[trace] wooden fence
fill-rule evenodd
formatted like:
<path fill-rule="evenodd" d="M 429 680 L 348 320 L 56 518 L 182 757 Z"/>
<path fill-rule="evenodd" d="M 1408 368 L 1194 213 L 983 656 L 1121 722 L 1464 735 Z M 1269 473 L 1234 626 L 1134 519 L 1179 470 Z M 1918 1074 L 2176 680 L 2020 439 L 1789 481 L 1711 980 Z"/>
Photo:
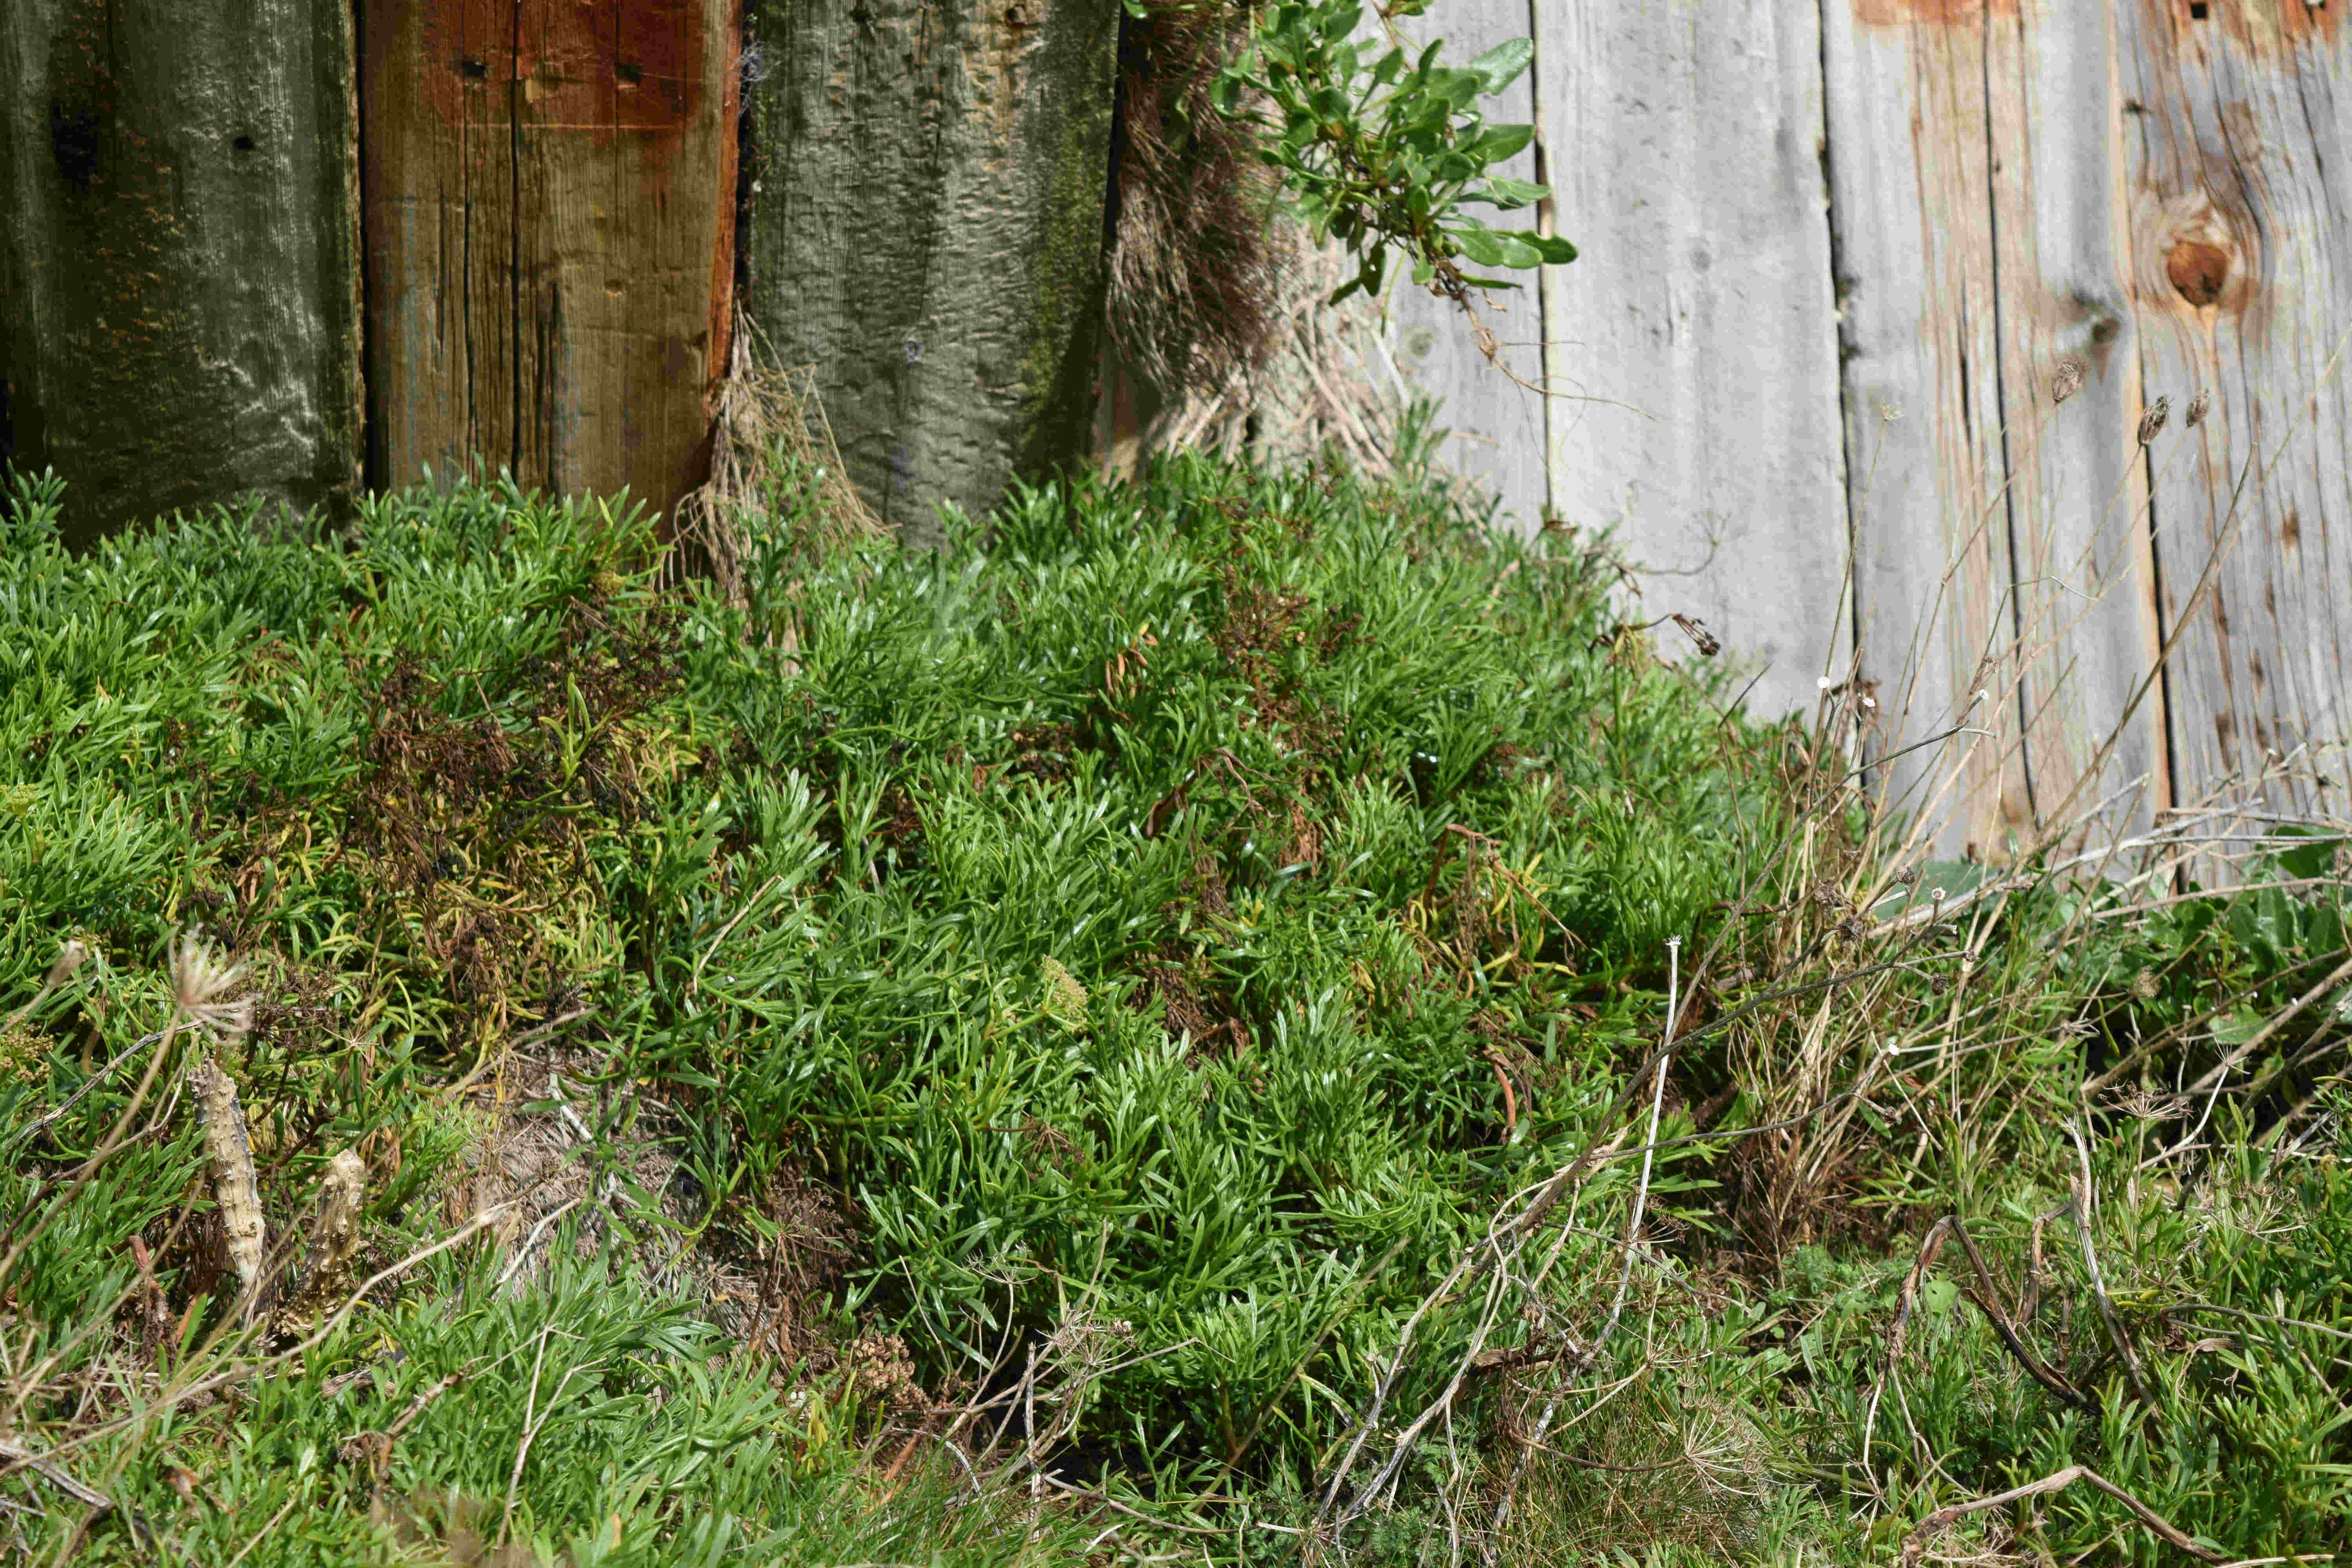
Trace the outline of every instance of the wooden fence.
<path fill-rule="evenodd" d="M 2111 794 L 2141 817 L 2285 761 L 2267 800 L 2300 814 L 2336 810 L 2346 761 L 2352 510 L 2340 354 L 2352 326 L 2352 0 L 1440 0 L 1428 18 L 1458 59 L 1532 31 L 1540 57 L 1498 116 L 1538 122 L 1560 229 L 1584 254 L 1492 314 L 1510 377 L 1484 362 L 1448 306 L 1406 289 L 1379 322 L 1380 368 L 1445 396 L 1458 465 L 1487 478 L 1521 521 L 1616 527 L 1641 562 L 1649 612 L 1696 615 L 1758 674 L 1750 703 L 1772 712 L 1847 702 L 1914 783 L 1966 756 L 1947 845 L 1996 858 Z M 892 523 L 921 537 L 942 500 L 984 507 L 1010 474 L 1067 460 L 1095 425 L 1103 233 L 1122 6 L 1111 0 L 261 0 L 228 7 L 106 0 L 10 0 L 0 20 L 0 453 L 66 471 L 84 529 L 252 492 L 306 508 L 478 457 L 530 483 L 674 500 L 703 471 L 713 385 L 738 311 L 816 376 L 851 474 Z"/>
<path fill-rule="evenodd" d="M 2352 50 L 2338 0 L 1454 0 L 1440 8 L 1452 49 L 1535 33 L 1540 60 L 1516 107 L 1541 124 L 1563 232 L 1584 254 L 1498 321 L 1534 394 L 1490 373 L 1460 334 L 1417 332 L 1422 314 L 1401 314 L 1392 331 L 1465 436 L 1462 462 L 1486 471 L 1519 517 L 1614 527 L 1643 563 L 1647 614 L 1693 613 L 1763 671 L 1751 700 L 1773 711 L 1811 708 L 1822 681 L 1860 680 L 1889 747 L 1965 725 L 1967 786 L 1944 842 L 1994 857 L 2143 778 L 2137 818 L 2283 766 L 2265 795 L 2280 810 L 2340 816 L 2352 707 L 2352 491 L 2343 353 L 2352 326 Z M 2143 447 L 2142 419 L 2162 406 L 2169 418 Z"/>

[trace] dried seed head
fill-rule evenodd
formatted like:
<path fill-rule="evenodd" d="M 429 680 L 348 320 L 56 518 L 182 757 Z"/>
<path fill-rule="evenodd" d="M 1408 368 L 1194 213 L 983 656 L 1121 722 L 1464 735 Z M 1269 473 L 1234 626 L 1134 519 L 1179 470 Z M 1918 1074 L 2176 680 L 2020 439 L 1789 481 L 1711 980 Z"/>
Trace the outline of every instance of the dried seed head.
<path fill-rule="evenodd" d="M 240 1298 L 249 1309 L 258 1290 L 264 1264 L 266 1231 L 247 1125 L 234 1081 L 211 1058 L 202 1058 L 189 1070 L 188 1079 L 200 1110 L 205 1144 L 214 1181 L 226 1248 L 240 1286 Z"/>
<path fill-rule="evenodd" d="M 2184 428 L 2194 428 L 2203 421 L 2210 410 L 2210 390 L 2200 388 L 2184 412 Z"/>
<path fill-rule="evenodd" d="M 1720 641 L 1696 618 L 1675 613 L 1671 616 L 1678 627 L 1690 637 L 1702 657 L 1714 658 L 1721 650 Z"/>
<path fill-rule="evenodd" d="M 2159 993 L 2162 987 L 2158 978 L 2152 970 L 2143 969 L 2135 975 L 2129 989 L 2141 1000 L 2153 1000 Z"/>
<path fill-rule="evenodd" d="M 192 930 L 182 934 L 173 950 L 172 966 L 177 1007 L 182 1018 L 218 1038 L 242 1035 L 251 1028 L 252 1005 L 250 999 L 229 999 L 226 993 L 242 977 L 244 965 L 224 962 Z"/>
<path fill-rule="evenodd" d="M 91 950 L 79 939 L 69 939 L 65 942 L 37 994 L 6 1018 L 7 1026 L 13 1027 L 27 1017 L 69 980 L 79 969 L 91 955 Z"/>
<path fill-rule="evenodd" d="M 79 939 L 68 939 L 63 945 L 44 983 L 44 990 L 52 990 L 66 984 L 91 955 L 90 949 Z"/>
<path fill-rule="evenodd" d="M 2139 422 L 2137 434 L 2138 444 L 2145 447 L 2150 444 L 2164 426 L 2168 417 L 2169 408 L 2169 396 L 2160 396 L 2144 413 Z"/>
<path fill-rule="evenodd" d="M 2079 359 L 2069 357 L 2060 363 L 2053 375 L 2051 389 L 2053 404 L 2063 404 L 2082 390 L 2085 383 L 2086 374 L 2084 366 Z"/>

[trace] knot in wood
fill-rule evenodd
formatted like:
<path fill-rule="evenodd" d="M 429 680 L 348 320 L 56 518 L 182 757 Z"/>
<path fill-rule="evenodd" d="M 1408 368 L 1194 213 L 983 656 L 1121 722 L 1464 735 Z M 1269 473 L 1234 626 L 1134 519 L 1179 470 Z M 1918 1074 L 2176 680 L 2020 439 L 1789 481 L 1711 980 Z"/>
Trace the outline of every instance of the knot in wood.
<path fill-rule="evenodd" d="M 2214 304 L 2221 296 L 2231 268 L 2229 252 L 2209 242 L 2184 237 L 2175 241 L 2167 255 L 2167 275 L 2176 291 L 2192 306 L 2202 308 Z"/>

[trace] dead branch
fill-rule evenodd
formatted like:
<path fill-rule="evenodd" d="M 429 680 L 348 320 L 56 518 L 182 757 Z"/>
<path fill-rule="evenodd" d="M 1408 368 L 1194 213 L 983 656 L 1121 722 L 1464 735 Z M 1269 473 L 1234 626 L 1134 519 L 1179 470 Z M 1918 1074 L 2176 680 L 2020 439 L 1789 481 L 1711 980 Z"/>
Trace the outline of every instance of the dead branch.
<path fill-rule="evenodd" d="M 265 1254 L 265 1227 L 247 1126 L 234 1081 L 207 1056 L 190 1068 L 187 1079 L 199 1102 L 205 1143 L 223 1225 L 225 1248 L 239 1282 L 241 1310 L 249 1316 L 259 1294 Z"/>
<path fill-rule="evenodd" d="M 2096 1415 L 2097 1404 L 2074 1387 L 2039 1360 L 2024 1343 L 2001 1309 L 1995 1285 L 1977 1247 L 1955 1215 L 1949 1221 L 1953 1234 L 1961 1241 L 1979 1286 L 1979 1292 L 1971 1296 L 2008 1349 L 2032 1376 L 2052 1393 L 2087 1413 Z"/>
<path fill-rule="evenodd" d="M 1928 1515 L 1906 1536 L 1900 1557 L 1905 1568 L 1916 1568 L 1931 1539 L 1967 1514 L 1992 1509 L 2028 1498 L 2062 1490 L 2081 1479 L 2122 1502 L 2151 1532 L 2206 1563 L 2221 1564 L 2226 1561 L 2226 1554 L 2203 1549 L 2132 1495 L 2087 1467 L 2076 1465 L 2005 1492 L 1940 1508 Z"/>

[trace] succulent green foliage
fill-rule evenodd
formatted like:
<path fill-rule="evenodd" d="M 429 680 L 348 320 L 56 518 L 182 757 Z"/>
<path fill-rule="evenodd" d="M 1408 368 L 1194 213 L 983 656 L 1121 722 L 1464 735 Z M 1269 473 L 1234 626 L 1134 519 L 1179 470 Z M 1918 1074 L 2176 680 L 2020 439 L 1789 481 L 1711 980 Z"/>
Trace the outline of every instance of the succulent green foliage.
<path fill-rule="evenodd" d="M 1727 713 L 1717 677 L 1664 666 L 1618 615 L 1606 554 L 1560 535 L 1499 537 L 1410 465 L 1394 484 L 1177 458 L 1136 485 L 1027 489 L 939 553 L 826 542 L 806 473 L 775 484 L 737 604 L 672 584 L 646 519 L 477 483 L 377 500 L 346 536 L 272 542 L 232 517 L 179 521 L 76 556 L 54 539 L 54 487 L 12 478 L 0 511 L 0 1320 L 6 1437 L 119 1505 L 96 1518 L 32 1468 L 0 1475 L 20 1550 L 37 1560 L 362 1563 L 487 1542 L 568 1562 L 1082 1562 L 1113 1524 L 1134 1552 L 1287 1563 L 1406 1324 L 1424 1306 L 1360 1481 L 1414 1410 L 1453 1397 L 1344 1541 L 1364 1561 L 1441 1564 L 1526 1455 L 1506 1560 L 1886 1562 L 1931 1510 L 2084 1464 L 2230 1556 L 2347 1551 L 2352 1185 L 2340 1089 L 2345 904 L 2339 832 L 2294 827 L 2229 897 L 1872 863 L 1871 824 L 1820 736 Z M 77 1176 L 131 1103 L 141 1045 L 172 1016 L 165 944 L 191 921 L 247 956 L 252 1030 L 207 1042 L 245 1102 L 273 1242 L 299 1236 L 331 1152 L 364 1156 L 368 1271 L 432 1248 L 308 1345 L 238 1335 L 174 1054 L 116 1156 Z M 461 1221 L 492 1130 L 462 1081 L 560 1041 L 591 1178 L 530 1271 Z M 972 1484 L 905 1399 L 847 1370 L 849 1337 L 897 1336 L 941 1406 L 1002 1388 L 1031 1357 L 1087 1367 L 1052 1410 L 1051 1474 L 1164 1521 Z M 1515 1195 L 1646 1122 L 1609 1109 L 1657 1044 L 1673 937 L 1685 1000 L 1637 1249 L 1624 1237 L 1643 1160 L 1602 1160 L 1507 1280 L 1432 1294 Z M 1936 1550 L 2161 1560 L 2121 1502 L 2084 1488 L 1965 1519 Z M 791 1350 L 708 1281 L 812 1269 Z M 1955 1239 L 1917 1263 L 1942 1217 L 1962 1221 L 1995 1282 L 1989 1294 Z M 2074 1398 L 2053 1394 L 1994 1332 L 1987 1300 Z M 785 1199 L 815 1191 L 841 1220 L 824 1231 Z M 1540 1449 L 1521 1442 L 1554 1393 L 1567 1402 Z M 68 938 L 98 956 L 51 980 Z"/>

